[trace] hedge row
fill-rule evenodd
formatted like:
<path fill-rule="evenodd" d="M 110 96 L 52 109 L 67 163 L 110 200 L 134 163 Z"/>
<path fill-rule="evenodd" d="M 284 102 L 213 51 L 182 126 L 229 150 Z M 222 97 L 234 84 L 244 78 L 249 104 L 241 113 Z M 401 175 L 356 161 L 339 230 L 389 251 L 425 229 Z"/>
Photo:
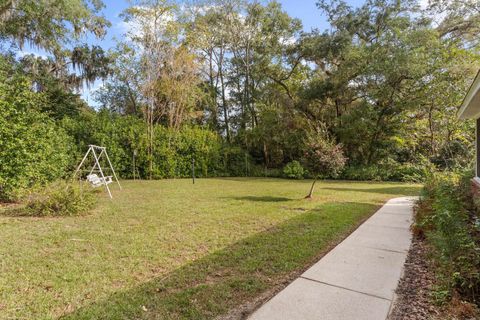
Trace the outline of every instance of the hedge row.
<path fill-rule="evenodd" d="M 44 102 L 44 97 L 40 94 L 31 91 L 29 82 L 24 79 L 14 77 L 0 83 L 0 200 L 14 200 L 21 196 L 21 192 L 35 184 L 41 184 L 55 179 L 64 175 L 66 170 L 73 161 L 72 152 L 73 143 L 70 136 L 50 118 L 36 109 Z"/>
<path fill-rule="evenodd" d="M 0 100 L 0 177 L 0 200 L 17 200 L 28 188 L 60 178 L 66 178 L 72 175 L 76 166 L 88 148 L 89 143 L 107 147 L 109 156 L 118 175 L 123 178 L 132 178 L 134 174 L 139 178 L 182 178 L 191 176 L 192 164 L 195 159 L 195 172 L 198 177 L 231 176 L 244 176 L 253 174 L 251 159 L 242 149 L 223 145 L 221 137 L 212 131 L 196 127 L 186 127 L 177 132 L 160 125 L 154 127 L 153 152 L 150 157 L 146 123 L 140 119 L 128 116 L 119 116 L 106 111 L 85 111 L 79 117 L 65 118 L 59 122 L 55 122 L 46 115 L 36 110 L 34 98 L 42 98 L 33 93 L 33 97 L 24 98 L 25 105 L 21 105 L 18 101 L 8 101 L 4 98 Z M 93 165 L 92 158 L 85 168 Z M 36 99 L 37 105 L 42 100 Z"/>

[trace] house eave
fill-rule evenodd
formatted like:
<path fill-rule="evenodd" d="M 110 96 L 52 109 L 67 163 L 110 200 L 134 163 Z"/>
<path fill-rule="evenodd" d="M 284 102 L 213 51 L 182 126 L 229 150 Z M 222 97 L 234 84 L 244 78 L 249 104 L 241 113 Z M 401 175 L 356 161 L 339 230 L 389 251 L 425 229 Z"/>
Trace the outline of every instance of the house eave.
<path fill-rule="evenodd" d="M 476 119 L 480 118 L 480 71 L 479 71 L 476 76 L 466 95 L 458 112 L 457 113 L 457 117 L 460 119 Z"/>

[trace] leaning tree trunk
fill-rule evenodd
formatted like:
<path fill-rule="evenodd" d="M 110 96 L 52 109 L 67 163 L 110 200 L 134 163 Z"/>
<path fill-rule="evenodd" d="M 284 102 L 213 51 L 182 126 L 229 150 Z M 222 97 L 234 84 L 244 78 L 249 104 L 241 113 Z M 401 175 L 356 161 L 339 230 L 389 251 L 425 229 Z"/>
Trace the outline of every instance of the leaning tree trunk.
<path fill-rule="evenodd" d="M 316 176 L 311 186 L 309 194 L 304 198 L 306 199 L 312 199 L 313 197 L 314 188 L 317 180 L 317 178 Z"/>

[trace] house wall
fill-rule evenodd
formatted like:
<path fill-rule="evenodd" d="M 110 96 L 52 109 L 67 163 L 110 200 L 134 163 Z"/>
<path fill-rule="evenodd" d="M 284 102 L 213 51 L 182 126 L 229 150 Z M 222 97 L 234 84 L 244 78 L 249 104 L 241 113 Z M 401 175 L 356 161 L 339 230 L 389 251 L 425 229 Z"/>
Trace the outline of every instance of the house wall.
<path fill-rule="evenodd" d="M 479 177 L 480 173 L 480 118 L 479 118 L 477 119 L 476 120 L 476 139 L 475 143 L 476 155 L 476 163 L 475 172 L 476 177 Z"/>

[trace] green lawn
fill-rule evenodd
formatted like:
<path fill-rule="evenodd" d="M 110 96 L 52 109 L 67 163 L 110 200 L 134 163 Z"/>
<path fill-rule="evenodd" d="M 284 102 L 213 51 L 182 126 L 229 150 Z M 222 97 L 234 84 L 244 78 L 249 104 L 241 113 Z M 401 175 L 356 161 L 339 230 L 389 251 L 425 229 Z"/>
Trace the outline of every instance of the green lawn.
<path fill-rule="evenodd" d="M 417 194 L 421 186 L 396 183 L 380 183 L 332 182 L 318 183 L 314 201 L 301 199 L 308 193 L 310 181 L 297 181 L 270 179 L 225 178 L 221 179 L 199 179 L 194 186 L 190 180 L 123 181 L 124 190 L 120 191 L 113 186 L 114 202 L 103 195 L 98 208 L 90 215 L 82 217 L 48 218 L 28 218 L 0 217 L 0 319 L 50 319 L 64 316 L 68 319 L 202 319 L 224 314 L 236 306 L 252 301 L 273 287 L 280 285 L 312 263 L 344 237 L 388 199 L 399 196 Z"/>

